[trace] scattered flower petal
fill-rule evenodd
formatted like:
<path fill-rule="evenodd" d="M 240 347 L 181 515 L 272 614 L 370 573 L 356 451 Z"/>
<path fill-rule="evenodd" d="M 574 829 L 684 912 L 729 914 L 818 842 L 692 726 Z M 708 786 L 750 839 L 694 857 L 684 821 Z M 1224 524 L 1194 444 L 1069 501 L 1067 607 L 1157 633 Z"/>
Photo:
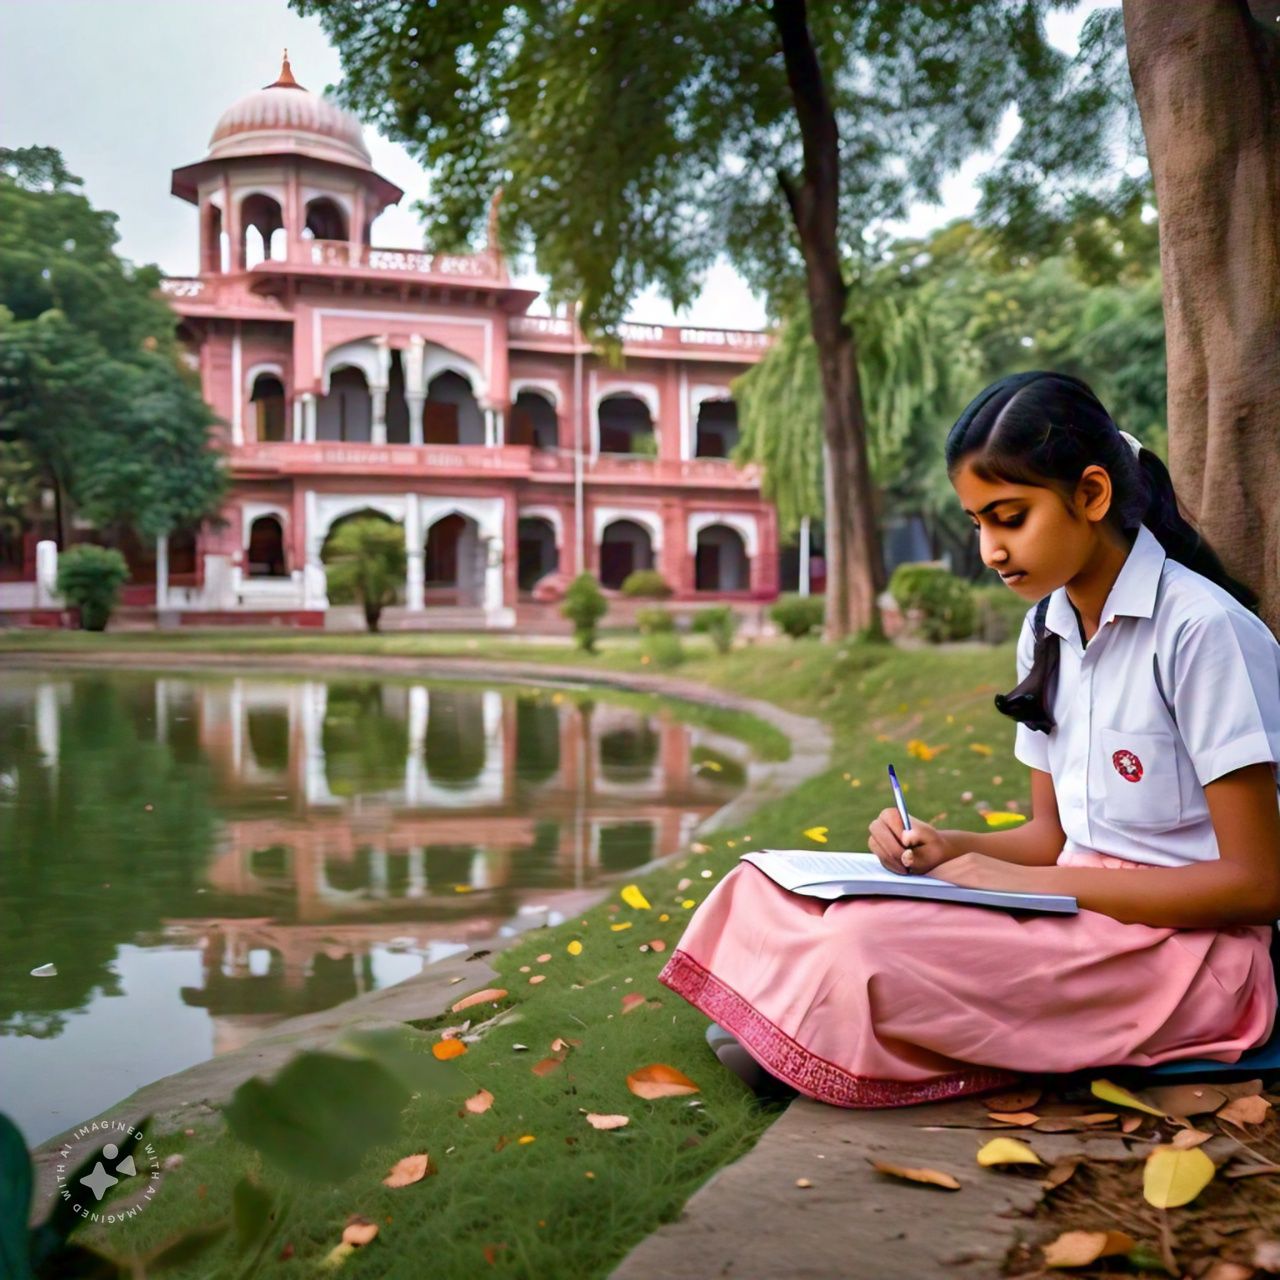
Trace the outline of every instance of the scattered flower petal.
<path fill-rule="evenodd" d="M 360 1215 L 352 1215 L 348 1219 L 343 1231 L 343 1243 L 356 1247 L 361 1247 L 371 1242 L 378 1234 L 379 1229 L 377 1225 L 368 1219 Z"/>
<path fill-rule="evenodd" d="M 462 1056 L 467 1052 L 467 1046 L 460 1040 L 451 1038 L 440 1041 L 432 1045 L 432 1053 L 437 1060 L 445 1061 Z"/>
<path fill-rule="evenodd" d="M 986 1167 L 1008 1164 L 1032 1164 L 1039 1165 L 1043 1163 L 1033 1150 L 1026 1144 L 1013 1138 L 997 1138 L 989 1141 L 979 1150 L 976 1157 L 979 1164 Z"/>
<path fill-rule="evenodd" d="M 500 988 L 488 988 L 471 994 L 459 1000 L 451 1006 L 451 1012 L 457 1013 L 467 1008 L 478 1004 L 497 1001 L 507 996 L 508 990 Z"/>
<path fill-rule="evenodd" d="M 620 890 L 620 896 L 625 903 L 635 909 L 649 909 L 651 905 L 645 896 L 635 884 L 629 884 Z"/>
<path fill-rule="evenodd" d="M 666 1064 L 656 1063 L 641 1068 L 627 1076 L 627 1085 L 632 1093 L 649 1100 L 668 1097 L 681 1096 L 700 1092 L 699 1086 L 678 1070 Z"/>
<path fill-rule="evenodd" d="M 886 1162 L 871 1160 L 870 1163 L 877 1172 L 910 1181 L 937 1186 L 949 1190 L 961 1190 L 961 1184 L 954 1176 L 928 1168 L 910 1168 Z"/>
<path fill-rule="evenodd" d="M 494 1095 L 485 1089 L 481 1089 L 478 1093 L 465 1100 L 465 1109 L 472 1114 L 482 1114 L 488 1111 L 494 1102 Z"/>
<path fill-rule="evenodd" d="M 383 1184 L 390 1188 L 399 1188 L 419 1182 L 425 1177 L 437 1172 L 427 1152 L 407 1156 L 397 1161 L 383 1180 Z M 351 1240 L 350 1243 L 363 1244 L 368 1242 L 363 1240 Z M 344 1231 L 344 1239 L 348 1238 Z"/>
<path fill-rule="evenodd" d="M 629 1117 L 624 1115 L 588 1113 L 585 1118 L 590 1125 L 598 1130 L 611 1130 L 623 1127 L 629 1124 Z"/>
<path fill-rule="evenodd" d="M 805 830 L 803 833 L 805 837 L 819 843 L 827 843 L 829 828 L 825 826 L 815 826 Z"/>
<path fill-rule="evenodd" d="M 581 955 L 583 949 L 583 945 L 581 941 L 575 939 L 568 943 L 566 949 L 568 953 L 573 956 Z"/>

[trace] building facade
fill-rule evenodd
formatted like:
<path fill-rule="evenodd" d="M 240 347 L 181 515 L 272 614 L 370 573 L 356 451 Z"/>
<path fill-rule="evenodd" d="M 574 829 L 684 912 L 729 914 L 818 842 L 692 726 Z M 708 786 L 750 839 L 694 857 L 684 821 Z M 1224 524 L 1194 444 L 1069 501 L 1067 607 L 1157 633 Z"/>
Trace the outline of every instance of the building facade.
<path fill-rule="evenodd" d="M 590 571 L 612 592 L 636 569 L 657 569 L 680 601 L 763 601 L 778 594 L 778 539 L 775 512 L 760 494 L 758 472 L 729 460 L 739 432 L 729 383 L 762 356 L 768 333 L 630 324 L 622 326 L 623 364 L 615 368 L 593 352 L 569 318 L 527 315 L 536 293 L 513 286 L 497 245 L 495 197 L 485 252 L 458 256 L 371 246 L 371 222 L 404 193 L 373 170 L 358 120 L 296 83 L 286 59 L 278 80 L 234 104 L 217 122 L 206 158 L 173 171 L 172 193 L 198 210 L 200 273 L 163 282 L 208 401 L 222 420 L 232 483 L 221 522 L 156 548 L 153 597 L 144 572 L 130 599 L 193 620 L 264 618 L 320 624 L 329 607 L 323 552 L 341 521 L 371 513 L 403 525 L 408 566 L 398 617 L 401 626 L 448 617 L 462 624 L 509 628 L 547 615 L 573 574 Z"/>

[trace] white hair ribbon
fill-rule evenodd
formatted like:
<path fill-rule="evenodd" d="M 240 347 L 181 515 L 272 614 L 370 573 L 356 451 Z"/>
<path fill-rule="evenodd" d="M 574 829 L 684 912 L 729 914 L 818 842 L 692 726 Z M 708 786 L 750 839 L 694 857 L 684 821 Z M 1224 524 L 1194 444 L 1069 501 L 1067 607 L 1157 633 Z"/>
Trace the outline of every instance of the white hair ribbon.
<path fill-rule="evenodd" d="M 1121 430 L 1119 434 L 1129 446 L 1134 454 L 1135 458 L 1139 456 L 1140 451 L 1143 446 L 1137 438 L 1128 432 Z"/>

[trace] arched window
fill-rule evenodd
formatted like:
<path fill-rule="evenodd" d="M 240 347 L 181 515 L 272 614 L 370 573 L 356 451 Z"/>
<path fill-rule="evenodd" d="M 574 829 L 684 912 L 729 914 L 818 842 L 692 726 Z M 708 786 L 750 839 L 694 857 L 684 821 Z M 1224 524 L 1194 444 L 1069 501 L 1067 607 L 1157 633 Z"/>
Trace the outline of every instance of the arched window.
<path fill-rule="evenodd" d="M 316 415 L 316 439 L 322 441 L 369 442 L 371 438 L 372 416 L 371 398 L 363 371 L 351 366 L 344 366 L 331 373 L 329 393 L 318 401 Z"/>
<path fill-rule="evenodd" d="M 558 422 L 555 407 L 545 394 L 536 390 L 521 390 L 512 408 L 508 439 L 511 444 L 527 444 L 539 449 L 553 449 L 558 447 Z"/>
<path fill-rule="evenodd" d="M 269 515 L 256 518 L 250 526 L 247 554 L 248 573 L 250 577 L 282 577 L 286 575 L 286 564 L 282 523 L 277 516 Z"/>
<path fill-rule="evenodd" d="M 598 410 L 599 452 L 652 456 L 656 456 L 656 437 L 649 407 L 638 397 L 624 392 L 606 397 L 600 402 Z"/>
<path fill-rule="evenodd" d="M 251 398 L 256 410 L 256 439 L 260 442 L 283 442 L 286 438 L 285 428 L 286 416 L 285 391 L 282 383 L 278 377 L 263 373 L 255 377 Z"/>
<path fill-rule="evenodd" d="M 541 517 L 526 517 L 518 520 L 518 586 L 521 591 L 530 591 L 540 579 L 558 568 L 559 552 L 556 544 L 555 531 L 550 521 Z"/>
<path fill-rule="evenodd" d="M 654 568 L 652 540 L 649 531 L 637 522 L 626 519 L 617 519 L 603 529 L 599 551 L 601 586 L 617 590 L 633 571 Z"/>
<path fill-rule="evenodd" d="M 696 439 L 695 456 L 729 458 L 738 442 L 739 432 L 736 405 L 731 399 L 703 401 L 699 407 L 696 426 Z"/>
<path fill-rule="evenodd" d="M 737 530 L 721 524 L 706 526 L 698 532 L 695 557 L 695 589 L 699 591 L 723 592 L 748 590 L 750 586 L 750 565 L 743 538 Z"/>
<path fill-rule="evenodd" d="M 429 603 L 475 606 L 483 596 L 484 544 L 476 521 L 454 511 L 432 523 L 427 533 L 424 551 L 424 594 Z"/>
<path fill-rule="evenodd" d="M 281 207 L 278 201 L 262 193 L 255 193 L 245 198 L 241 205 L 241 256 L 246 268 L 251 268 L 271 256 L 274 234 L 283 228 L 283 219 Z M 276 239 L 274 245 L 283 249 L 282 240 Z"/>
<path fill-rule="evenodd" d="M 428 444 L 484 445 L 484 420 L 469 380 L 453 370 L 447 370 L 433 377 L 429 383 L 427 399 L 423 407 L 423 440 Z"/>
<path fill-rule="evenodd" d="M 346 215 L 336 201 L 328 197 L 320 197 L 309 201 L 306 207 L 305 228 L 312 238 L 319 240 L 344 241 L 348 239 Z"/>

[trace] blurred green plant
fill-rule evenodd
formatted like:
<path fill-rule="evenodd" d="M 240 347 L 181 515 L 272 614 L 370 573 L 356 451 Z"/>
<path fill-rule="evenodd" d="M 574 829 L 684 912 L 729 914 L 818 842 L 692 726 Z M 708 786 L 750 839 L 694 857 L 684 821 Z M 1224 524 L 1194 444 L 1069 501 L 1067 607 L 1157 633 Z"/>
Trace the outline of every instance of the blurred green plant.
<path fill-rule="evenodd" d="M 90 631 L 103 631 L 119 601 L 122 587 L 129 577 L 128 563 L 119 551 L 90 544 L 81 544 L 64 552 L 58 557 L 57 590 L 68 605 L 78 608 L 81 628 Z"/>
<path fill-rule="evenodd" d="M 824 614 L 823 598 L 819 596 L 804 596 L 796 594 L 782 595 L 770 608 L 770 616 L 786 635 L 797 640 L 810 634 L 822 625 Z"/>
<path fill-rule="evenodd" d="M 655 569 L 640 569 L 632 572 L 623 581 L 620 589 L 622 594 L 630 598 L 666 599 L 673 594 L 673 589 L 660 572 Z"/>
<path fill-rule="evenodd" d="M 918 611 L 921 634 L 931 643 L 964 639 L 973 634 L 977 617 L 972 585 L 943 568 L 925 565 L 904 564 L 899 566 L 891 576 L 888 589 L 908 619 L 913 611 Z"/>
<path fill-rule="evenodd" d="M 560 609 L 561 615 L 573 622 L 575 642 L 581 650 L 590 653 L 595 651 L 597 622 L 608 612 L 608 603 L 594 577 L 587 572 L 577 576 L 569 585 Z"/>
<path fill-rule="evenodd" d="M 337 597 L 353 599 L 362 605 L 368 630 L 372 633 L 378 632 L 382 610 L 395 602 L 405 582 L 407 559 L 403 526 L 379 516 L 371 514 L 347 518 L 331 532 L 322 549 L 321 557 L 327 568 L 329 588 Z"/>
<path fill-rule="evenodd" d="M 739 621 L 737 615 L 729 605 L 710 606 L 700 611 L 693 618 L 692 627 L 695 632 L 708 635 L 718 653 L 723 654 L 730 652 Z"/>

